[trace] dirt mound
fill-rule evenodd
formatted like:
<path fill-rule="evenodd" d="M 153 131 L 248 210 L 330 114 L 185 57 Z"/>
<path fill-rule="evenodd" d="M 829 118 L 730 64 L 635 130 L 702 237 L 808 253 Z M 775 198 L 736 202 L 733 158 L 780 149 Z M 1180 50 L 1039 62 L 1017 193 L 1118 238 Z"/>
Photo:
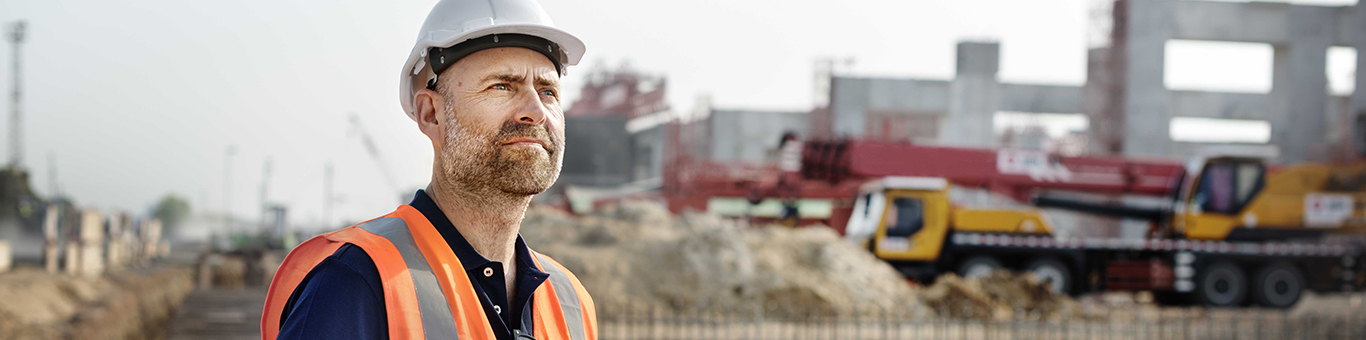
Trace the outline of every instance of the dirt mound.
<path fill-rule="evenodd" d="M 253 249 L 237 251 L 229 253 L 210 253 L 202 254 L 197 261 L 195 279 L 199 287 L 204 288 L 213 287 L 231 289 L 240 289 L 246 287 L 261 287 L 269 285 L 276 269 L 280 266 L 284 256 L 280 251 Z"/>
<path fill-rule="evenodd" d="M 988 276 L 964 279 L 950 273 L 940 276 L 933 285 L 921 291 L 919 297 L 926 304 L 942 315 L 989 320 L 1006 320 L 1017 317 L 1024 318 L 1054 320 L 1073 317 L 1082 317 L 1075 301 L 1066 295 L 1053 293 L 1048 286 L 1029 273 L 1018 274 L 1008 271 L 999 270 Z"/>
<path fill-rule="evenodd" d="M 152 338 L 187 294 L 193 289 L 192 271 L 188 268 L 167 266 L 113 272 L 93 280 L 58 274 L 50 274 L 34 268 L 22 268 L 0 276 L 0 331 L 4 339 L 95 339 Z"/>
<path fill-rule="evenodd" d="M 522 225 L 522 235 L 533 248 L 554 258 L 575 273 L 602 308 L 640 307 L 669 309 L 679 312 L 713 308 L 740 313 L 837 315 L 873 310 L 896 313 L 911 313 L 924 308 L 916 301 L 914 289 L 892 267 L 863 250 L 848 244 L 829 228 L 815 227 L 793 229 L 779 226 L 751 227 L 743 223 L 704 214 L 686 213 L 676 218 L 660 205 L 641 202 L 628 202 L 590 216 L 574 217 L 552 209 L 534 207 L 527 212 Z"/>

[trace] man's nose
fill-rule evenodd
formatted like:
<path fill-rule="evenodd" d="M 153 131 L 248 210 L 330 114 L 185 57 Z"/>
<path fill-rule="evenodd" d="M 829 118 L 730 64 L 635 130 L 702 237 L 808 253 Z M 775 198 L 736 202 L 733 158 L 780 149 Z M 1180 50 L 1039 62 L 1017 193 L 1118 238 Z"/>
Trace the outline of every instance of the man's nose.
<path fill-rule="evenodd" d="M 521 123 L 535 125 L 542 124 L 549 115 L 548 109 L 545 104 L 541 101 L 539 93 L 534 89 L 531 91 L 527 91 L 517 99 L 521 105 L 516 114 L 515 120 Z"/>

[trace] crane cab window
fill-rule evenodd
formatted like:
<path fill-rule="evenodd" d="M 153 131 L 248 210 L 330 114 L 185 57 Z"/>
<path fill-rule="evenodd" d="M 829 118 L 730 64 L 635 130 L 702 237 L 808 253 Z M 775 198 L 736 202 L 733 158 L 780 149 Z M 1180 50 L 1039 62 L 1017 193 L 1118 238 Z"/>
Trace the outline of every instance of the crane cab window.
<path fill-rule="evenodd" d="M 919 199 L 902 197 L 893 199 L 893 208 L 889 213 L 887 222 L 888 228 L 886 232 L 886 236 L 891 237 L 909 237 L 921 230 L 924 224 L 923 211 L 923 202 Z"/>
<path fill-rule="evenodd" d="M 884 212 L 886 202 L 883 195 L 878 192 L 870 192 L 860 195 L 856 200 L 854 208 L 849 220 L 846 225 L 845 236 L 852 239 L 859 239 L 873 236 L 878 231 L 878 227 Z"/>
<path fill-rule="evenodd" d="M 869 218 L 870 212 L 870 208 L 871 202 L 874 198 L 872 193 L 866 193 L 862 198 L 861 202 L 865 204 L 862 205 L 863 218 Z"/>
<path fill-rule="evenodd" d="M 1260 190 L 1264 169 L 1261 163 L 1241 162 L 1226 162 L 1224 163 L 1212 163 L 1207 165 L 1200 179 L 1194 199 L 1195 203 L 1199 204 L 1202 211 L 1233 215 L 1238 213 L 1251 199 Z"/>

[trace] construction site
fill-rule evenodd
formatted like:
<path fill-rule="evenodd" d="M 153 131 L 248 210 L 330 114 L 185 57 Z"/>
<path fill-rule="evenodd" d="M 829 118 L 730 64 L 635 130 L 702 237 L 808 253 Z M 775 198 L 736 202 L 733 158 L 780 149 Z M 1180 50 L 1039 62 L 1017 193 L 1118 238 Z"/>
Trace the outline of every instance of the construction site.
<path fill-rule="evenodd" d="M 1087 48 L 1083 85 L 1001 82 L 1002 42 L 979 39 L 955 43 L 953 76 L 947 79 L 854 74 L 837 58 L 814 59 L 814 99 L 808 109 L 754 109 L 714 104 L 703 96 L 688 111 L 670 100 L 670 76 L 625 66 L 576 69 L 577 98 L 565 106 L 564 164 L 555 184 L 534 198 L 521 223 L 520 235 L 532 249 L 552 257 L 575 275 L 592 297 L 600 339 L 1362 339 L 1366 333 L 1366 92 L 1366 24 L 1366 11 L 1352 5 L 1156 0 L 1093 1 L 1088 24 L 1101 42 Z M 409 202 L 420 187 L 386 165 L 406 160 L 385 150 L 381 126 L 354 112 L 335 119 L 357 151 L 348 154 L 380 169 L 366 176 L 339 175 L 332 162 L 321 163 L 321 213 L 303 212 L 271 187 L 271 176 L 288 176 L 293 159 L 264 157 L 256 215 L 233 213 L 233 166 L 237 143 L 222 149 L 222 201 L 171 196 L 129 210 L 88 203 L 58 186 L 50 155 L 47 189 L 37 188 L 24 157 L 28 98 L 24 80 L 47 71 L 28 68 L 23 48 L 34 35 L 27 21 L 4 23 L 11 53 L 6 134 L 8 162 L 0 172 L 0 339 L 261 339 L 267 291 L 290 250 L 311 237 L 366 221 L 340 212 L 360 205 L 381 210 Z M 1250 43 L 1270 46 L 1271 80 L 1266 93 L 1172 89 L 1164 79 L 1172 40 Z M 1335 91 L 1327 73 L 1330 50 L 1352 49 L 1351 92 Z M 379 183 L 396 196 L 368 201 L 345 194 L 347 182 Z"/>

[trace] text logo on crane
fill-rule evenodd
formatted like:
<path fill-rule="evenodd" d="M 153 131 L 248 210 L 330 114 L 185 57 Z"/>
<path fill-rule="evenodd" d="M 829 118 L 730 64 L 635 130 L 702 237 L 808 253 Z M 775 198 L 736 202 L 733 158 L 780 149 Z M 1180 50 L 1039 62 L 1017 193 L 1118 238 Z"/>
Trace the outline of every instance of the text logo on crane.
<path fill-rule="evenodd" d="M 1048 154 L 1040 151 L 1024 150 L 998 150 L 996 164 L 998 173 L 1009 175 L 1025 175 L 1034 181 L 1057 182 L 1069 182 L 1073 174 L 1065 166 L 1051 162 Z"/>

